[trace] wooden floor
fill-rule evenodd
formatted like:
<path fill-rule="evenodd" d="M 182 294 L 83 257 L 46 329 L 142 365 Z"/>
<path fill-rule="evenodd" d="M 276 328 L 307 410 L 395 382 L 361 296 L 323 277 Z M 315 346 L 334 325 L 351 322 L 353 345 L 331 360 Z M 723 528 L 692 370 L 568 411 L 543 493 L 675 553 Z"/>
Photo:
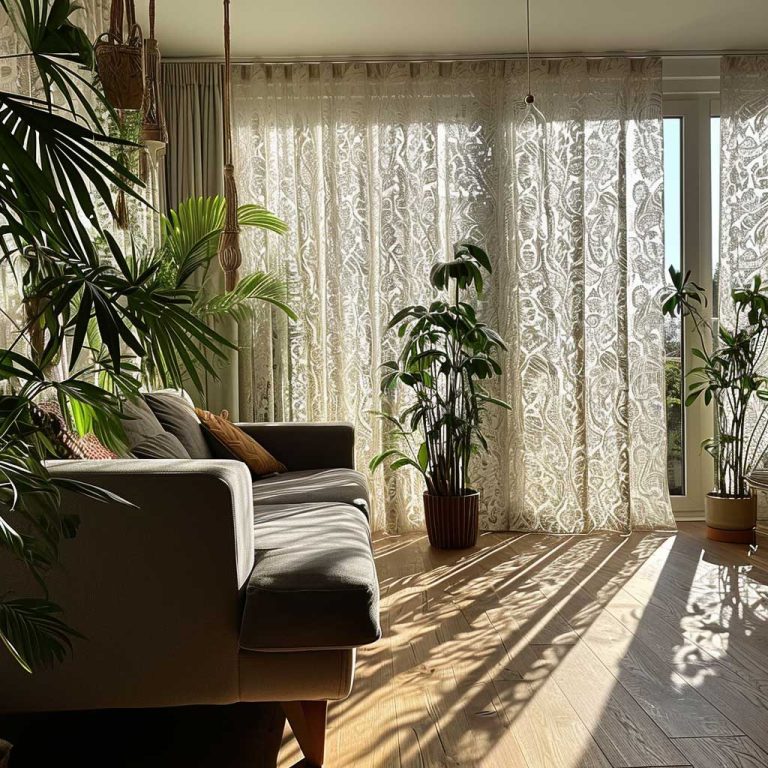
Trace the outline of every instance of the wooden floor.
<path fill-rule="evenodd" d="M 766 768 L 768 764 L 768 572 L 751 564 L 745 548 L 706 542 L 701 524 L 684 524 L 676 535 L 641 534 L 558 537 L 527 534 L 484 534 L 475 549 L 450 554 L 430 549 L 423 535 L 376 538 L 376 559 L 382 590 L 383 640 L 360 652 L 353 695 L 330 708 L 327 768 L 482 766 L 489 768 L 614 768 L 677 766 L 700 768 Z M 286 729 L 279 766 L 288 766 L 300 759 L 295 742 Z"/>

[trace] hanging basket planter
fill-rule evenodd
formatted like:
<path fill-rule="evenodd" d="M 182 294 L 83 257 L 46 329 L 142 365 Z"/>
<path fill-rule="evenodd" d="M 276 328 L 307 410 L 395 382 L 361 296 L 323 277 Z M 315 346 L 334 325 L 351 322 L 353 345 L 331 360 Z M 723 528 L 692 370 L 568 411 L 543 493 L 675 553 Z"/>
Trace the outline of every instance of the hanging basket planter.
<path fill-rule="evenodd" d="M 126 0 L 125 6 L 122 0 L 112 0 L 109 31 L 100 36 L 95 46 L 95 51 L 98 73 L 102 83 L 107 101 L 117 110 L 141 110 L 144 100 L 145 82 L 143 42 L 142 30 L 135 20 L 135 11 L 134 0 Z M 124 38 L 124 21 L 127 21 L 127 31 Z"/>

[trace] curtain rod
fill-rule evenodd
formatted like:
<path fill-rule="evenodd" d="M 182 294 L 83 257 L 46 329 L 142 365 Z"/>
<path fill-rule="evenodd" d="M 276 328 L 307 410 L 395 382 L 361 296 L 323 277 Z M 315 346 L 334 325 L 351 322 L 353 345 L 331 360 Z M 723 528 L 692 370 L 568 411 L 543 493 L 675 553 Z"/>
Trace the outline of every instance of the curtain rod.
<path fill-rule="evenodd" d="M 239 66 L 300 63 L 308 64 L 323 63 L 348 63 L 427 62 L 446 63 L 458 61 L 476 61 L 526 59 L 525 53 L 498 53 L 494 54 L 424 54 L 380 56 L 342 55 L 253 57 L 232 57 L 232 63 Z M 657 50 L 635 51 L 615 51 L 531 53 L 531 58 L 538 59 L 595 58 L 611 58 L 615 57 L 640 58 L 653 56 L 683 58 L 714 58 L 726 55 L 768 55 L 768 49 L 755 49 L 739 50 L 733 49 L 711 50 L 683 50 L 661 51 Z M 172 63 L 223 63 L 223 56 L 191 56 L 175 57 L 165 55 L 162 61 Z"/>

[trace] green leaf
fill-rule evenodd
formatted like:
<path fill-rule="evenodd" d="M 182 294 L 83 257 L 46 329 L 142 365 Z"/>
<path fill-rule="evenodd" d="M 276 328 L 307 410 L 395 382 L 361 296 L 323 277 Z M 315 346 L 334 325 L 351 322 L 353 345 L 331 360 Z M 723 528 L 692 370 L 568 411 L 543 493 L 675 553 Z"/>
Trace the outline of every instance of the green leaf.
<path fill-rule="evenodd" d="M 57 605 L 47 600 L 26 598 L 11 600 L 0 600 L 0 640 L 16 660 L 27 672 L 31 673 L 37 668 L 49 666 L 55 662 L 61 662 L 72 648 L 71 638 L 83 637 L 63 622 L 58 616 L 62 611 Z"/>

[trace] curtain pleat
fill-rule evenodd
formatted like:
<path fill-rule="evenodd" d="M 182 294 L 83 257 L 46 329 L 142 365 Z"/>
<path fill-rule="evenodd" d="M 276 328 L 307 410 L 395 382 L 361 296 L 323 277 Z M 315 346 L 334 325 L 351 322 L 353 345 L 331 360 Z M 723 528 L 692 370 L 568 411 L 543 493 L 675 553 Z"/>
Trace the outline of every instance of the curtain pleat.
<path fill-rule="evenodd" d="M 166 203 L 169 209 L 176 209 L 178 205 L 191 197 L 222 195 L 223 189 L 222 65 L 215 63 L 200 63 L 184 64 L 168 62 L 162 64 L 162 90 L 169 140 L 165 163 Z M 203 393 L 191 393 L 201 405 L 217 413 L 226 409 L 235 421 L 239 416 L 238 397 L 238 351 L 228 351 L 225 360 L 214 360 L 217 371 L 217 379 L 206 374 Z M 238 345 L 238 326 L 233 320 L 216 321 L 215 329 Z M 220 292 L 224 287 L 223 275 L 214 262 L 211 269 L 212 285 Z"/>
<path fill-rule="evenodd" d="M 520 62 L 490 62 L 286 65 L 243 67 L 234 92 L 240 197 L 264 204 L 290 223 L 286 237 L 248 232 L 247 268 L 277 270 L 290 284 L 290 302 L 301 315 L 297 324 L 266 308 L 241 333 L 240 416 L 258 419 L 354 421 L 360 468 L 394 437 L 370 411 L 403 406 L 400 394 L 388 402 L 378 393 L 379 365 L 398 353 L 398 341 L 385 327 L 393 314 L 408 303 L 430 301 L 429 270 L 459 239 L 479 242 L 490 252 L 496 270 L 480 306 L 485 320 L 501 329 L 509 344 L 503 375 L 493 388 L 512 403 L 512 412 L 490 411 L 485 426 L 491 449 L 473 464 L 472 482 L 481 492 L 482 528 L 576 532 L 673 527 L 666 477 L 663 322 L 657 295 L 663 285 L 663 251 L 661 67 L 658 58 L 536 61 L 532 85 L 544 122 L 524 112 L 525 70 Z M 374 526 L 396 532 L 422 528 L 421 486 L 414 474 L 384 471 L 373 476 Z"/>

